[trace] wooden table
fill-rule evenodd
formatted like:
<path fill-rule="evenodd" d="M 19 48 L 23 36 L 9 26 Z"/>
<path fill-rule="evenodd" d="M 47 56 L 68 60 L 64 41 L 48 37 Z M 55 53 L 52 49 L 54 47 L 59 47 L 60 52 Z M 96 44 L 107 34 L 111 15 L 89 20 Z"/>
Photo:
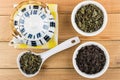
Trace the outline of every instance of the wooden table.
<path fill-rule="evenodd" d="M 8 46 L 8 41 L 11 40 L 12 36 L 11 35 L 11 29 L 9 25 L 9 18 L 10 14 L 13 9 L 12 5 L 19 2 L 22 0 L 0 0 L 0 80 L 88 80 L 78 75 L 74 69 L 73 70 L 72 60 L 72 56 L 75 49 L 78 45 L 67 50 L 63 51 L 58 54 L 53 56 L 46 61 L 42 68 L 41 72 L 36 76 L 32 78 L 27 78 L 22 75 L 18 69 L 16 64 L 16 60 L 18 53 L 25 50 L 15 49 L 12 47 Z M 49 3 L 54 3 L 58 4 L 59 20 L 59 43 L 63 42 L 65 40 L 74 36 L 79 36 L 81 40 L 81 44 L 82 43 L 89 41 L 93 41 L 98 42 L 102 44 L 106 47 L 109 52 L 110 56 L 110 64 L 109 68 L 105 74 L 99 78 L 93 80 L 120 80 L 120 0 L 95 0 L 103 4 L 106 9 L 108 13 L 108 18 L 109 18 L 107 26 L 104 31 L 100 34 L 94 37 L 85 37 L 78 34 L 73 28 L 71 24 L 71 18 L 70 20 L 72 10 L 78 3 L 82 1 L 83 0 L 45 0 L 43 1 Z M 44 50 L 31 50 L 37 52 L 42 52 L 46 50 Z"/>

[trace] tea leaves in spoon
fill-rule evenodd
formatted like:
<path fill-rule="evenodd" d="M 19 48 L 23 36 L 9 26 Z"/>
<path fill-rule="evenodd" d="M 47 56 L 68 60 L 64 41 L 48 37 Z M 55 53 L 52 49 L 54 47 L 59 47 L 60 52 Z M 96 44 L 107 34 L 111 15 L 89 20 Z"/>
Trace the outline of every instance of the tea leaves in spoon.
<path fill-rule="evenodd" d="M 40 56 L 33 54 L 31 52 L 27 52 L 23 54 L 20 59 L 20 67 L 23 72 L 27 74 L 32 74 L 36 73 L 39 69 L 40 66 L 42 62 L 42 60 Z"/>

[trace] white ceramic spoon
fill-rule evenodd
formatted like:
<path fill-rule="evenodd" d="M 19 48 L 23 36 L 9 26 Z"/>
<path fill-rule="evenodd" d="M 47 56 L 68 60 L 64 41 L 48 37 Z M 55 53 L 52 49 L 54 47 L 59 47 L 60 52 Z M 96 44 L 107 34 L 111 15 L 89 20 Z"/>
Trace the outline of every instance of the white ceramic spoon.
<path fill-rule="evenodd" d="M 24 73 L 20 67 L 20 59 L 23 54 L 27 52 L 22 52 L 18 55 L 17 60 L 17 64 L 20 71 L 24 76 L 28 77 L 32 77 L 38 74 L 40 70 L 42 65 L 45 61 L 47 59 L 51 56 L 59 52 L 69 48 L 79 43 L 80 43 L 80 39 L 78 37 L 75 37 L 71 38 L 67 40 L 55 47 L 45 52 L 37 54 L 32 52 L 32 54 L 38 55 L 42 58 L 42 62 L 40 66 L 38 71 L 34 74 L 26 74 L 25 71 Z"/>

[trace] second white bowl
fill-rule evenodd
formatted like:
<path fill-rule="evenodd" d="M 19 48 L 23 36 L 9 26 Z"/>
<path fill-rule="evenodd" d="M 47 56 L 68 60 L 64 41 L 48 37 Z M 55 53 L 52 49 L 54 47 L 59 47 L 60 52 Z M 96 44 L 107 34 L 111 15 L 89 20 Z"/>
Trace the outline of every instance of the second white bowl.
<path fill-rule="evenodd" d="M 110 63 L 109 59 L 109 55 L 108 52 L 105 48 L 105 47 L 98 43 L 94 42 L 87 42 L 82 44 L 74 51 L 74 52 L 72 61 L 73 63 L 74 68 L 78 74 L 86 78 L 95 78 L 99 77 L 105 73 L 109 66 L 109 61 Z M 88 46 L 89 45 L 95 45 L 99 47 L 99 48 L 103 50 L 106 58 L 106 62 L 102 70 L 99 72 L 95 74 L 89 75 L 91 74 L 87 74 L 81 71 L 78 67 L 76 62 L 76 58 L 79 50 L 83 47 Z"/>
<path fill-rule="evenodd" d="M 95 1 L 88 1 L 90 0 L 86 1 L 88 0 L 81 2 L 73 9 L 71 16 L 71 21 L 74 29 L 80 34 L 86 36 L 94 36 L 102 32 L 105 28 L 108 20 L 107 13 L 104 7 L 99 3 Z M 100 29 L 94 32 L 90 33 L 85 32 L 81 30 L 80 30 L 75 21 L 75 16 L 78 10 L 83 6 L 88 5 L 89 4 L 93 4 L 100 8 L 102 10 L 104 17 L 103 21 L 104 19 L 103 24 Z"/>

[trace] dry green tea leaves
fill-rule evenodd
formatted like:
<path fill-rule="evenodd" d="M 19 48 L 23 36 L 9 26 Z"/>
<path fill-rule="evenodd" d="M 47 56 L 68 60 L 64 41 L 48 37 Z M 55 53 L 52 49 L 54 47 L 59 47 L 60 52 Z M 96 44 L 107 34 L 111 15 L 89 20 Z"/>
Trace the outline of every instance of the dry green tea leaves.
<path fill-rule="evenodd" d="M 87 32 L 89 33 L 94 32 L 98 30 L 102 27 L 103 23 L 103 20 L 104 16 L 102 10 L 95 5 L 93 4 L 87 4 L 89 5 L 82 6 L 77 12 L 75 16 L 75 21 L 77 25 L 82 31 Z"/>
<path fill-rule="evenodd" d="M 20 67 L 24 73 L 25 72 L 27 74 L 32 74 L 36 73 L 39 69 L 40 65 L 41 65 L 42 61 L 41 57 L 33 54 L 31 52 L 27 52 L 23 54 L 20 59 Z"/>
<path fill-rule="evenodd" d="M 83 47 L 78 51 L 78 53 L 76 58 L 76 62 L 79 69 L 83 72 L 87 74 L 95 74 L 101 71 L 104 67 L 106 62 L 106 58 L 103 50 L 97 46 L 95 45 L 91 45 Z"/>

